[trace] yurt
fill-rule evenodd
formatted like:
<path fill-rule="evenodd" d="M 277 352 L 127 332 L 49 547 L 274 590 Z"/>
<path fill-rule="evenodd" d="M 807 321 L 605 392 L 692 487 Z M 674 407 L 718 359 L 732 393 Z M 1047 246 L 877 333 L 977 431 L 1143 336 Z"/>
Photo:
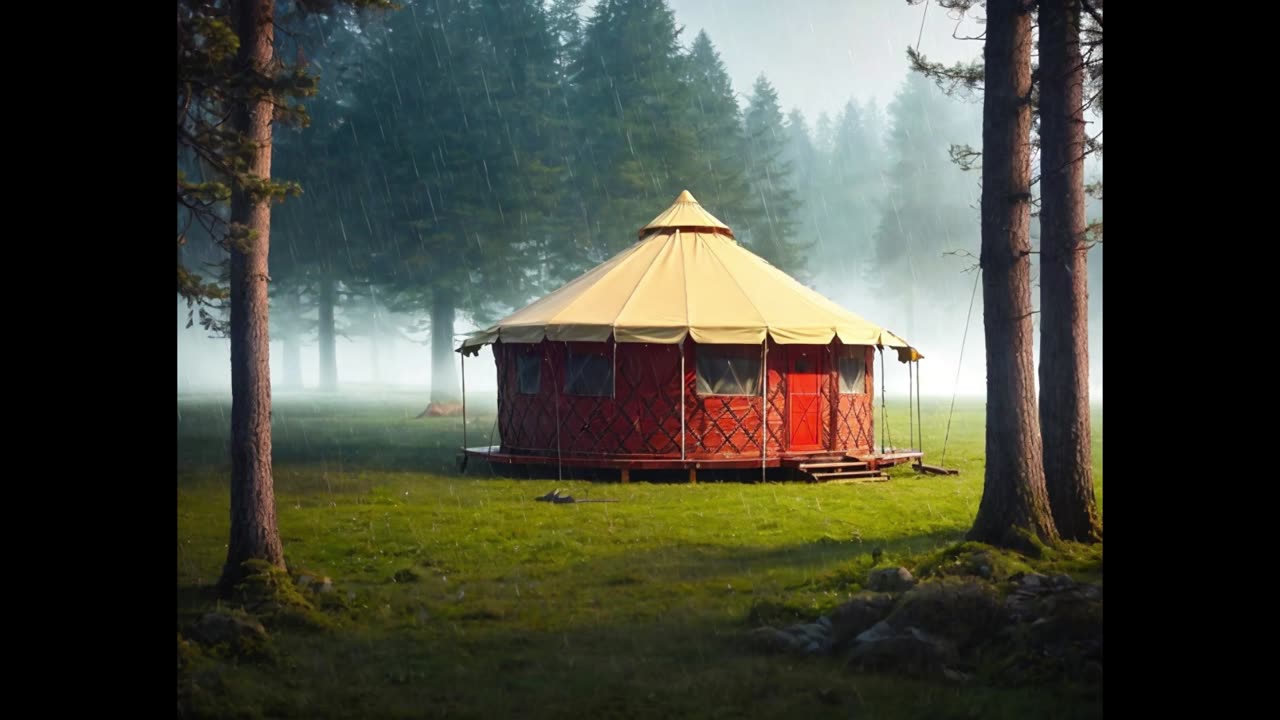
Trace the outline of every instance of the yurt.
<path fill-rule="evenodd" d="M 463 448 L 462 459 L 481 458 L 493 463 L 619 469 L 625 482 L 633 470 L 684 469 L 695 483 L 698 469 L 791 467 L 818 479 L 877 476 L 880 467 L 920 457 L 912 448 L 894 451 L 877 443 L 875 429 L 874 359 L 876 350 L 894 349 L 904 363 L 922 357 L 905 340 L 835 304 L 737 243 L 730 228 L 703 208 L 687 190 L 639 232 L 639 241 L 576 279 L 462 342 L 464 385 L 466 357 L 491 344 L 497 370 L 497 437 L 492 445 Z"/>

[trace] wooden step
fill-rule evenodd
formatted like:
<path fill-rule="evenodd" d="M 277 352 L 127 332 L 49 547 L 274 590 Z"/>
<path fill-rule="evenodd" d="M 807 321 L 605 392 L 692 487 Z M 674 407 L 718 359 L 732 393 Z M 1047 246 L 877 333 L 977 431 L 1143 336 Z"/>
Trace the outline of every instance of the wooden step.
<path fill-rule="evenodd" d="M 822 480 L 830 478 L 859 477 L 870 477 L 884 475 L 879 470 L 843 470 L 841 471 L 814 473 L 809 474 L 817 480 Z"/>
<path fill-rule="evenodd" d="M 827 469 L 831 468 L 848 469 L 859 467 L 866 467 L 867 463 L 861 461 L 851 460 L 846 461 L 827 462 L 809 463 L 803 463 L 798 466 L 800 470 L 805 471 L 812 469 Z"/>
<path fill-rule="evenodd" d="M 838 478 L 825 481 L 824 484 L 858 484 L 876 482 L 887 482 L 890 478 L 884 475 L 877 475 L 879 476 L 850 478 Z"/>

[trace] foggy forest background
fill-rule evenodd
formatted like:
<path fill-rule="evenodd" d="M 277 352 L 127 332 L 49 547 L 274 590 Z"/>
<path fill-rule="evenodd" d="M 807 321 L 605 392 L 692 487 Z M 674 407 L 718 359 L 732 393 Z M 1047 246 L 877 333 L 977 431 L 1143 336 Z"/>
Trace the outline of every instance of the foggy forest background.
<path fill-rule="evenodd" d="M 625 23 L 610 3 L 522 0 L 493 4 L 434 0 L 403 2 L 405 10 L 371 18 L 352 15 L 309 20 L 304 32 L 278 40 L 287 57 L 310 60 L 321 81 L 318 94 L 307 101 L 311 127 L 277 130 L 272 174 L 301 183 L 303 194 L 273 208 L 270 264 L 272 385 L 277 390 L 429 387 L 435 377 L 455 385 L 459 362 L 451 341 L 556 288 L 636 241 L 636 231 L 687 188 L 750 249 L 852 311 L 894 331 L 921 347 L 924 394 L 984 393 L 981 292 L 975 299 L 957 388 L 957 368 L 975 280 L 979 238 L 979 172 L 959 168 L 952 151 L 981 145 L 981 96 L 961 91 L 950 96 L 908 67 L 907 46 L 949 63 L 976 60 L 982 44 L 956 39 L 977 34 L 935 7 L 931 18 L 903 2 L 853 3 L 818 0 L 790 13 L 763 1 L 671 0 L 628 4 Z M 218 306 L 192 307 L 178 299 L 178 393 L 230 390 L 229 344 L 215 332 L 226 315 Z M 1101 400 L 1102 246 L 1089 259 L 1090 395 Z M 196 225 L 180 251 L 182 264 L 213 281 L 225 256 Z M 493 393 L 496 384 L 491 353 L 467 360 L 467 393 Z M 906 395 L 906 373 L 889 363 L 889 395 Z M 1101 155 L 1086 159 L 1086 182 L 1101 181 Z M 1102 218 L 1101 200 L 1089 198 L 1089 221 Z M 1090 113 L 1090 136 L 1101 130 L 1101 116 Z"/>

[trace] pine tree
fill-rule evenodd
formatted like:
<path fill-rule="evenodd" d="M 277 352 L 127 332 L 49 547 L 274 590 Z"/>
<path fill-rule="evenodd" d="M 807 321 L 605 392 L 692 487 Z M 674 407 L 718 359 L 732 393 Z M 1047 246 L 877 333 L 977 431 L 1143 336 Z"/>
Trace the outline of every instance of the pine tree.
<path fill-rule="evenodd" d="M 366 106 L 356 122 L 372 192 L 370 212 L 378 261 L 373 263 L 373 277 L 387 288 L 389 303 L 400 312 L 425 314 L 431 337 L 432 404 L 451 412 L 460 398 L 453 328 L 461 313 L 480 324 L 532 295 L 534 279 L 528 268 L 539 260 L 536 253 L 553 234 L 545 220 L 556 211 L 561 164 L 553 104 L 557 87 L 556 42 L 542 4 L 536 0 L 445 0 L 413 4 L 387 31 L 386 50 L 377 56 L 378 66 L 360 90 Z"/>
<path fill-rule="evenodd" d="M 746 167 L 744 161 L 745 139 L 742 116 L 730 79 L 719 55 L 706 32 L 702 31 L 696 37 L 688 56 L 686 81 L 691 89 L 694 103 L 688 113 L 696 139 L 693 173 L 685 184 L 699 200 L 732 227 L 736 219 L 749 215 L 752 195 L 746 180 Z"/>
<path fill-rule="evenodd" d="M 587 227 L 587 254 L 592 261 L 599 262 L 635 240 L 633 233 L 653 217 L 655 207 L 664 207 L 698 174 L 696 156 L 698 143 L 689 110 L 696 102 L 686 78 L 686 61 L 682 55 L 673 14 L 665 0 L 600 0 L 584 31 L 583 44 L 573 64 L 576 109 L 581 118 L 582 143 L 577 168 L 583 179 L 583 218 Z"/>
<path fill-rule="evenodd" d="M 779 268 L 802 278 L 807 274 L 807 252 L 813 243 L 796 237 L 796 220 L 800 205 L 791 175 L 791 169 L 784 156 L 788 136 L 776 91 L 763 73 L 755 82 L 745 115 L 745 128 L 747 139 L 748 175 L 753 206 L 741 235 L 744 244 Z"/>
<path fill-rule="evenodd" d="M 885 191 L 882 175 L 884 159 L 864 126 L 863 112 L 855 101 L 849 100 L 840 113 L 833 129 L 832 144 L 824 177 L 824 200 L 829 208 L 826 217 L 829 226 L 825 235 L 833 238 L 832 249 L 839 265 L 832 268 L 844 277 L 871 278 L 879 274 L 871 271 L 876 258 L 874 239 Z"/>
<path fill-rule="evenodd" d="M 987 33 L 984 48 L 982 247 L 981 254 L 987 370 L 986 465 L 984 491 L 974 523 L 968 534 L 970 540 L 1008 546 L 1026 543 L 1025 532 L 1049 543 L 1058 540 L 1045 486 L 1042 443 L 1038 425 L 1032 353 L 1030 273 L 1030 226 L 1031 18 L 1027 0 L 987 0 Z"/>
<path fill-rule="evenodd" d="M 881 202 L 882 209 L 874 238 L 875 255 L 884 293 L 895 294 L 906 307 L 907 319 L 903 329 L 909 338 L 915 331 L 921 308 L 948 301 L 965 293 L 965 264 L 947 253 L 971 250 L 978 245 L 977 233 L 969 235 L 961 229 L 974 226 L 974 215 L 968 204 L 972 179 L 955 166 L 949 156 L 949 146 L 969 139 L 954 105 L 949 105 L 923 76 L 910 75 L 889 108 L 891 126 L 888 137 L 887 194 Z"/>
<path fill-rule="evenodd" d="M 297 186 L 272 180 L 272 124 L 279 121 L 305 121 L 306 114 L 288 100 L 314 92 L 316 82 L 299 67 L 280 64 L 275 59 L 275 6 L 271 0 L 252 0 L 231 4 L 202 0 L 184 0 L 178 4 L 178 160 L 179 248 L 191 223 L 199 222 L 210 235 L 221 239 L 230 254 L 229 283 L 232 399 L 230 535 L 226 560 L 219 582 L 220 592 L 229 594 L 245 575 L 245 561 L 258 560 L 283 568 L 283 550 L 277 527 L 271 457 L 271 386 L 269 372 L 268 262 L 270 238 L 270 202 L 298 192 Z M 178 264 L 179 294 L 196 302 L 209 298 L 209 285 Z M 190 179 L 182 168 L 195 157 L 206 171 L 202 179 Z M 322 10 L 333 3 L 315 3 L 298 10 Z M 229 201 L 229 215 L 220 213 Z"/>
<path fill-rule="evenodd" d="M 1101 540 L 1102 530 L 1096 503 L 1092 469 L 1092 444 L 1089 395 L 1088 326 L 1088 281 L 1084 168 L 1085 146 L 1084 91 L 1085 77 L 1080 46 L 1081 0 L 1042 0 L 1040 4 L 1041 225 L 1040 286 L 1040 425 L 1044 446 L 1045 481 L 1057 528 L 1065 539 L 1091 542 Z"/>

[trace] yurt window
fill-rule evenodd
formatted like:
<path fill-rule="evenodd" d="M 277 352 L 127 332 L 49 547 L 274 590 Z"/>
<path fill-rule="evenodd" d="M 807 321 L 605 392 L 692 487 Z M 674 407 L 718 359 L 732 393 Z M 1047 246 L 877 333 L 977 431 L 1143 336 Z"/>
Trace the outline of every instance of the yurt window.
<path fill-rule="evenodd" d="M 602 354 L 588 353 L 576 353 L 571 350 L 568 355 L 565 371 L 566 375 L 565 384 L 566 393 L 571 395 L 604 397 L 613 396 L 613 365 L 610 357 Z"/>
<path fill-rule="evenodd" d="M 520 394 L 533 395 L 539 394 L 540 384 L 541 357 L 533 354 L 522 354 L 517 356 L 517 369 L 519 390 Z"/>
<path fill-rule="evenodd" d="M 753 347 L 723 347 L 700 345 L 697 349 L 696 367 L 697 377 L 697 391 L 699 395 L 756 396 L 760 395 L 760 369 L 761 365 L 759 351 Z"/>
<path fill-rule="evenodd" d="M 845 350 L 843 355 L 839 359 L 839 374 L 840 394 L 865 394 L 865 357 L 863 348 L 851 348 Z"/>

